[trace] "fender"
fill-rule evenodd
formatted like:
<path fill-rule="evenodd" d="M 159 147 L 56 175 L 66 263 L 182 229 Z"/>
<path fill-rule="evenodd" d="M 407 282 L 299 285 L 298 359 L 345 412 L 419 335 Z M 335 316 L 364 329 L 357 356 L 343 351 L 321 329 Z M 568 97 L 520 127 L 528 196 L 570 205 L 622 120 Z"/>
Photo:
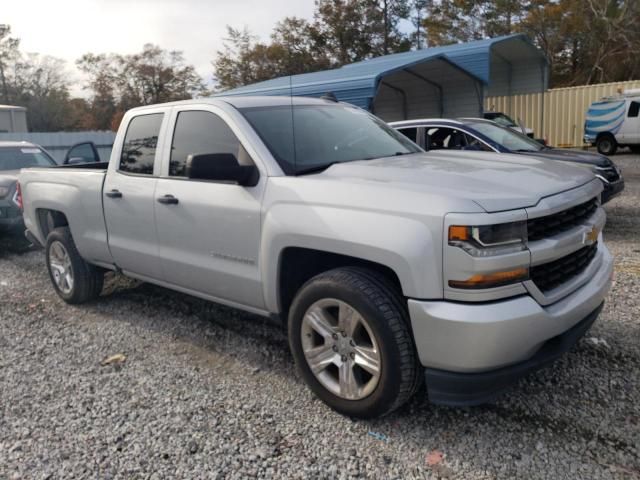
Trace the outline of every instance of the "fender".
<path fill-rule="evenodd" d="M 65 176 L 69 169 L 60 170 L 53 168 L 44 170 L 38 169 L 31 169 L 22 173 L 20 179 L 23 190 L 24 214 L 26 228 L 44 245 L 46 241 L 45 235 L 39 222 L 37 213 L 38 209 L 57 210 L 65 215 L 78 250 L 82 257 L 91 262 L 108 263 L 113 262 L 108 249 L 106 228 L 102 211 L 102 187 L 105 175 L 103 171 L 87 171 L 75 170 L 73 176 Z"/>
<path fill-rule="evenodd" d="M 358 209 L 352 209 L 330 206 L 311 206 L 307 204 L 280 203 L 275 205 L 264 215 L 261 252 L 261 271 L 266 307 L 271 312 L 280 312 L 279 289 L 279 270 L 282 253 L 287 247 L 307 248 L 354 257 L 384 265 L 394 271 L 399 278 L 404 295 L 413 298 L 442 298 L 442 251 L 440 238 L 433 238 L 432 231 L 440 232 L 441 228 L 431 229 L 419 219 Z"/>

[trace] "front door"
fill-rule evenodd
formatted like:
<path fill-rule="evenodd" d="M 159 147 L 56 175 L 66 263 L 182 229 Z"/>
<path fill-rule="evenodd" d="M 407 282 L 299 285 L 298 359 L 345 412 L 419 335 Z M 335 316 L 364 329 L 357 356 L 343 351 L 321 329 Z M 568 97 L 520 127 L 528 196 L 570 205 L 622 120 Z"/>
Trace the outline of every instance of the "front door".
<path fill-rule="evenodd" d="M 232 153 L 242 165 L 254 162 L 222 116 L 223 112 L 216 113 L 203 106 L 203 110 L 186 109 L 176 112 L 175 123 L 168 163 L 157 183 L 155 211 L 160 256 L 162 260 L 164 280 L 171 284 L 220 299 L 258 308 L 264 307 L 260 277 L 259 262 L 261 199 L 266 179 L 263 174 L 256 187 L 245 187 L 229 183 L 194 180 L 186 179 L 186 160 L 190 154 Z"/>
<path fill-rule="evenodd" d="M 128 123 L 119 161 L 110 163 L 103 190 L 103 202 L 108 235 L 108 246 L 115 262 L 124 272 L 159 280 L 161 276 L 161 268 L 158 259 L 158 247 L 154 220 L 155 196 L 157 177 L 154 173 L 158 168 L 156 160 L 161 127 L 164 115 L 162 112 L 134 116 Z"/>

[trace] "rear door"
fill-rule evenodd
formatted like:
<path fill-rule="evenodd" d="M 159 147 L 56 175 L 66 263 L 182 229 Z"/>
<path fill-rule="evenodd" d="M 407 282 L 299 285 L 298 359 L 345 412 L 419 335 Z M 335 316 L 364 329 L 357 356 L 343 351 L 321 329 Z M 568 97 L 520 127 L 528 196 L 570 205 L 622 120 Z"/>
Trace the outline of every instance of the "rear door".
<path fill-rule="evenodd" d="M 160 109 L 146 111 L 131 117 L 126 127 L 123 139 L 116 139 L 116 145 L 120 146 L 119 150 L 113 152 L 103 190 L 103 202 L 109 247 L 116 264 L 127 273 L 154 279 L 161 279 L 161 269 L 158 257 L 158 246 L 154 218 L 155 192 L 160 164 L 158 159 L 161 148 L 160 142 L 163 137 L 162 133 L 166 115 L 164 111 Z"/>
<path fill-rule="evenodd" d="M 201 106 L 175 107 L 172 117 L 172 133 L 166 137 L 172 142 L 166 146 L 162 174 L 158 181 L 155 197 L 155 212 L 160 255 L 164 272 L 164 280 L 171 284 L 221 300 L 258 308 L 265 306 L 260 280 L 259 255 L 261 224 L 261 201 L 266 183 L 265 170 L 254 160 L 257 156 L 248 142 L 241 142 L 242 132 L 225 112 L 211 104 Z M 241 164 L 256 164 L 261 171 L 259 183 L 252 188 L 230 183 L 186 179 L 186 161 L 190 154 L 220 153 L 233 154 Z"/>

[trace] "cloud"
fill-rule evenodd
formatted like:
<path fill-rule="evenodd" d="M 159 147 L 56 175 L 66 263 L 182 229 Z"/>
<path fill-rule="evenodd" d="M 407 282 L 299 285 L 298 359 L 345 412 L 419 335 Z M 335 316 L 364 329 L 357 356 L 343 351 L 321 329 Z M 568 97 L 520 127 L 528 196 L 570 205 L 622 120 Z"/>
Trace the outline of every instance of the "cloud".
<path fill-rule="evenodd" d="M 74 62 L 84 53 L 133 53 L 141 50 L 144 43 L 153 43 L 170 50 L 182 50 L 188 63 L 192 63 L 208 83 L 212 77 L 212 62 L 216 51 L 222 49 L 227 25 L 241 28 L 246 25 L 253 33 L 266 40 L 276 22 L 287 16 L 313 18 L 314 0 L 67 0 L 23 0 L 2 3 L 2 22 L 10 24 L 14 35 L 20 38 L 23 51 L 55 56 L 67 61 L 74 80 L 78 83 L 73 90 L 73 94 L 81 94 L 80 75 L 75 68 Z"/>

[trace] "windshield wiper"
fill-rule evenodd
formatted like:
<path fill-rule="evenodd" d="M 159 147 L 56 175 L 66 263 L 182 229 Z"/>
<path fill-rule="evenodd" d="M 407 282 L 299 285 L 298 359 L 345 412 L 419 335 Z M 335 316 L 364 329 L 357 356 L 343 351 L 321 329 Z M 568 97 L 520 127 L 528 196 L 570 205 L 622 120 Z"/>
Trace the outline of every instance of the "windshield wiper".
<path fill-rule="evenodd" d="M 372 157 L 367 157 L 345 161 L 336 161 L 325 164 L 318 165 L 305 168 L 296 171 L 296 175 L 302 175 L 321 172 L 336 164 L 341 163 L 346 163 L 352 161 L 373 160 L 379 158 L 384 158 L 384 156 L 370 156 Z M 399 152 L 399 151 L 389 156 L 399 156 L 406 155 L 417 152 Z"/>
<path fill-rule="evenodd" d="M 320 172 L 325 170 L 334 165 L 339 163 L 343 163 L 344 162 L 334 161 L 336 162 L 331 162 L 326 164 L 318 165 L 306 168 L 299 170 L 296 171 L 296 175 L 302 175 Z"/>

